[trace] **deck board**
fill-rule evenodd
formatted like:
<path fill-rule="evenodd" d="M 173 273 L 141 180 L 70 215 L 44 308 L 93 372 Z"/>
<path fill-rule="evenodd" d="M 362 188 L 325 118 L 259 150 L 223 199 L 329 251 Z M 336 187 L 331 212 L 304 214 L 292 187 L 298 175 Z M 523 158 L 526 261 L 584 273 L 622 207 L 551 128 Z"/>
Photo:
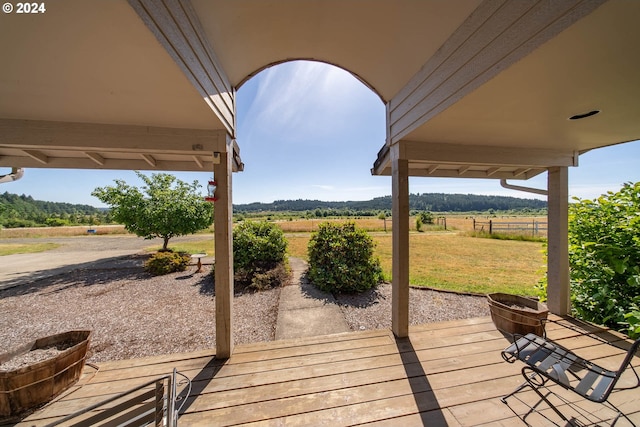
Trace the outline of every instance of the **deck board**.
<path fill-rule="evenodd" d="M 327 425 L 410 426 L 414 425 L 447 426 L 511 426 L 525 424 L 499 399 L 522 382 L 519 364 L 507 364 L 499 355 L 508 342 L 487 317 L 412 326 L 409 339 L 396 339 L 389 330 L 367 331 L 291 340 L 239 345 L 229 360 L 216 360 L 213 350 L 159 356 L 100 364 L 97 374 L 88 366 L 75 390 L 23 420 L 18 426 L 38 426 L 170 372 L 174 367 L 192 379 L 193 388 L 180 418 L 180 426 L 243 425 L 257 426 L 278 425 L 296 426 Z M 583 356 L 606 366 L 617 366 L 628 343 L 617 333 L 573 320 L 556 319 L 547 326 L 548 336 Z M 636 390 L 612 394 L 611 400 L 640 425 L 640 391 Z M 610 415 L 598 405 L 583 401 L 573 393 L 556 390 L 573 404 L 565 409 L 570 413 L 580 407 L 604 419 Z M 520 417 L 538 400 L 533 392 L 525 391 L 508 402 Z M 533 426 L 550 424 L 539 414 L 533 414 L 526 419 Z M 541 413 L 559 421 L 550 410 L 544 409 Z M 603 341 L 615 342 L 621 349 L 607 345 Z M 640 357 L 635 357 L 632 363 L 640 368 Z"/>

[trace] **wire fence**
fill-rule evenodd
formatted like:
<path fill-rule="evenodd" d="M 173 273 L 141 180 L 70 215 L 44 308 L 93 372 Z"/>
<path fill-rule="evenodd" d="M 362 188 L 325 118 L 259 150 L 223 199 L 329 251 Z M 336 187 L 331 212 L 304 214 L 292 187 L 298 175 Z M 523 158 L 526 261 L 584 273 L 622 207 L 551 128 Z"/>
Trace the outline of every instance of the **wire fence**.
<path fill-rule="evenodd" d="M 524 222 L 522 221 L 495 221 L 497 220 L 480 221 L 473 219 L 473 228 L 475 232 L 483 232 L 491 234 L 512 234 L 529 235 L 539 237 L 547 237 L 548 225 L 546 221 L 541 221 L 533 220 Z"/>

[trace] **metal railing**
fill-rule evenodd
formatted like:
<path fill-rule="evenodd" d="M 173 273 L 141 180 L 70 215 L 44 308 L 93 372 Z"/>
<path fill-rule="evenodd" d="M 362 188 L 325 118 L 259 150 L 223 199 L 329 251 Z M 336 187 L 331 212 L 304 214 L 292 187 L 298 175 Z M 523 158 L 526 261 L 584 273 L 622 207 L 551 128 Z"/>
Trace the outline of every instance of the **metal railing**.
<path fill-rule="evenodd" d="M 178 414 L 180 408 L 176 409 L 177 396 L 177 375 L 184 377 L 189 391 L 185 394 L 183 405 L 190 393 L 191 383 L 188 378 L 174 369 L 172 374 L 157 378 L 127 391 L 82 409 L 54 422 L 45 427 L 61 426 L 76 427 L 86 427 L 98 425 L 105 426 L 125 426 L 130 427 L 155 426 L 178 427 Z"/>

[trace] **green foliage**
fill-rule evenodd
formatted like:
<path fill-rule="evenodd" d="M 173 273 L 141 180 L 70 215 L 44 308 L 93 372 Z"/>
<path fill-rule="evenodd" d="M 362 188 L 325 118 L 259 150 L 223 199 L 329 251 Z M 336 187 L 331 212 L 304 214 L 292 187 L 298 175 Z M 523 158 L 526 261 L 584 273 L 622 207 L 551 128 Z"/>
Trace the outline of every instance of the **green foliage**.
<path fill-rule="evenodd" d="M 43 201 L 35 200 L 30 196 L 13 194 L 6 192 L 0 194 L 0 225 L 8 228 L 69 225 L 78 225 L 104 222 L 108 222 L 108 213 L 94 207 L 87 205 Z"/>
<path fill-rule="evenodd" d="M 371 237 L 363 230 L 357 229 L 354 222 L 336 224 L 327 222 L 319 225 L 318 231 L 312 235 L 308 245 L 309 261 L 309 278 L 317 286 L 324 291 L 340 293 L 345 292 L 361 292 L 375 286 L 382 281 L 382 272 L 379 260 L 373 256 L 374 248 L 374 243 Z"/>
<path fill-rule="evenodd" d="M 69 221 L 59 218 L 47 218 L 45 222 L 47 226 L 54 227 L 58 227 L 65 226 L 69 225 Z"/>
<path fill-rule="evenodd" d="M 434 216 L 432 212 L 426 211 L 422 211 L 418 216 L 421 220 L 423 224 L 433 224 L 434 222 Z"/>
<path fill-rule="evenodd" d="M 285 258 L 287 246 L 287 241 L 281 228 L 276 224 L 265 221 L 244 221 L 235 228 L 233 234 L 233 252 L 234 270 L 239 271 L 257 269 L 255 268 L 266 269 L 272 268 L 277 264 L 283 262 Z"/>
<path fill-rule="evenodd" d="M 633 337 L 640 336 L 640 183 L 626 183 L 617 193 L 609 192 L 596 200 L 579 200 L 570 206 L 569 227 L 572 298 L 573 307 L 577 316 L 589 321 L 624 330 Z"/>
<path fill-rule="evenodd" d="M 252 276 L 248 285 L 249 289 L 262 290 L 266 290 L 283 285 L 288 278 L 289 274 L 283 262 L 281 262 L 273 268 L 265 271 L 257 270 Z"/>
<path fill-rule="evenodd" d="M 422 229 L 423 221 L 420 215 L 416 219 L 416 229 L 418 232 L 422 232 Z"/>
<path fill-rule="evenodd" d="M 139 178 L 147 185 L 142 187 L 142 191 L 135 187 L 130 186 L 121 180 L 115 180 L 116 185 L 96 188 L 92 194 L 111 207 L 114 220 L 123 224 L 128 231 L 146 239 L 150 239 L 159 237 L 163 239 L 163 250 L 167 249 L 169 238 L 194 233 L 210 226 L 213 221 L 213 210 L 211 204 L 203 199 L 197 191 L 200 186 L 196 180 L 190 185 L 169 174 L 159 173 L 148 177 L 136 171 Z"/>
<path fill-rule="evenodd" d="M 146 271 L 153 275 L 162 275 L 186 270 L 190 261 L 190 255 L 185 252 L 162 251 L 154 254 L 146 261 L 144 267 Z"/>
<path fill-rule="evenodd" d="M 287 241 L 282 230 L 278 225 L 265 221 L 243 221 L 233 231 L 233 261 L 237 282 L 258 290 L 265 289 L 282 284 L 287 275 L 284 265 L 286 257 Z"/>

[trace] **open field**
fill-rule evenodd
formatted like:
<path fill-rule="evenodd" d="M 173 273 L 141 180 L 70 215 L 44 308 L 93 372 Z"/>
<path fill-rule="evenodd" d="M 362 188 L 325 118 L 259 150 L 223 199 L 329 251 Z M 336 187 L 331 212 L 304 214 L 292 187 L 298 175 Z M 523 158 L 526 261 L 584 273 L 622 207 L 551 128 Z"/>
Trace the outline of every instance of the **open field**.
<path fill-rule="evenodd" d="M 478 293 L 504 292 L 534 296 L 534 285 L 543 277 L 545 269 L 542 251 L 544 244 L 537 242 L 503 241 L 470 237 L 464 233 L 433 231 L 426 227 L 424 233 L 412 232 L 410 239 L 410 284 L 440 289 Z M 307 245 L 312 233 L 299 230 L 315 230 L 322 221 L 317 218 L 277 222 L 287 234 L 290 255 L 307 259 Z M 383 221 L 376 218 L 361 218 L 354 220 L 359 227 L 370 230 L 376 244 L 376 255 L 380 258 L 386 280 L 391 279 L 391 232 L 375 231 L 383 229 Z M 172 249 L 196 253 L 205 253 L 210 256 L 214 256 L 214 240 L 209 231 L 204 231 L 201 239 L 178 243 L 172 240 L 169 245 Z M 473 226 L 473 218 L 460 215 L 447 217 L 448 230 L 469 231 Z M 86 227 L 59 227 L 44 229 L 28 229 L 44 233 L 78 233 L 86 235 Z M 95 227 L 100 235 L 102 230 L 125 232 L 122 227 L 102 227 Z M 160 249 L 159 245 L 149 245 L 148 251 Z M 387 228 L 391 230 L 391 220 L 387 219 Z M 2 237 L 12 230 L 2 230 Z M 415 221 L 412 217 L 410 222 L 415 229 Z M 519 217 L 523 222 L 532 218 Z M 350 219 L 335 220 L 344 222 Z M 34 238 L 34 244 L 39 244 Z"/>
<path fill-rule="evenodd" d="M 410 236 L 410 284 L 460 292 L 483 293 L 502 292 L 526 295 L 535 295 L 534 286 L 544 275 L 543 243 L 476 238 L 453 232 L 433 232 L 421 233 L 413 232 Z M 391 233 L 373 232 L 371 234 L 376 244 L 375 255 L 379 256 L 386 281 L 391 281 Z M 288 252 L 292 256 L 307 260 L 307 248 L 311 233 L 285 233 L 289 244 Z M 214 243 L 212 239 L 208 239 L 169 245 L 175 250 L 182 250 L 192 253 L 205 252 L 210 256 L 214 254 Z M 148 249 L 158 250 L 159 246 Z"/>
<path fill-rule="evenodd" d="M 534 295 L 534 285 L 543 277 L 545 269 L 542 250 L 543 243 L 474 238 L 455 233 L 411 233 L 410 238 L 410 281 L 412 285 L 426 286 L 438 289 L 477 293 L 505 292 L 526 295 Z M 386 281 L 391 279 L 391 233 L 371 233 L 376 245 L 375 253 L 380 259 Z M 289 252 L 292 256 L 307 259 L 307 249 L 310 233 L 288 234 Z"/>
<path fill-rule="evenodd" d="M 59 237 L 87 235 L 89 229 L 94 229 L 96 235 L 111 234 L 129 234 L 122 225 L 101 225 L 97 226 L 36 227 L 32 228 L 0 228 L 0 238 L 26 238 Z M 386 223 L 386 231 L 390 232 L 392 227 L 392 217 L 384 220 L 373 217 L 346 217 L 342 218 L 293 218 L 289 220 L 281 219 L 273 221 L 279 225 L 285 233 L 310 232 L 317 231 L 319 224 L 323 222 L 355 222 L 358 227 L 368 231 L 385 231 Z M 513 221 L 530 222 L 534 220 L 541 221 L 546 221 L 546 217 L 514 216 L 490 216 L 460 214 L 458 215 L 446 215 L 446 222 L 448 230 L 467 231 L 473 231 L 473 220 L 486 221 L 490 219 L 497 221 Z M 410 230 L 416 231 L 416 217 L 410 217 L 409 222 Z M 434 225 L 424 225 L 423 230 L 443 229 Z M 212 232 L 212 228 L 199 232 L 203 234 Z M 265 220 L 266 218 L 253 218 L 250 220 Z M 434 217 L 443 217 L 436 213 Z"/>
<path fill-rule="evenodd" d="M 49 227 L 15 228 L 8 229 L 0 227 L 0 238 L 32 238 L 59 237 L 80 236 L 89 234 L 87 230 L 92 229 L 96 232 L 90 234 L 103 235 L 107 235 L 130 234 L 125 230 L 123 225 L 111 225 L 89 226 L 81 226 Z"/>

